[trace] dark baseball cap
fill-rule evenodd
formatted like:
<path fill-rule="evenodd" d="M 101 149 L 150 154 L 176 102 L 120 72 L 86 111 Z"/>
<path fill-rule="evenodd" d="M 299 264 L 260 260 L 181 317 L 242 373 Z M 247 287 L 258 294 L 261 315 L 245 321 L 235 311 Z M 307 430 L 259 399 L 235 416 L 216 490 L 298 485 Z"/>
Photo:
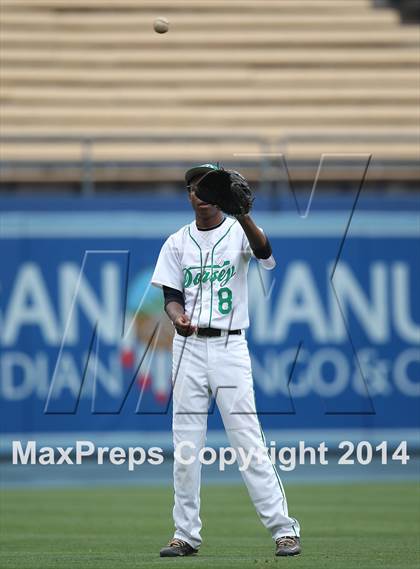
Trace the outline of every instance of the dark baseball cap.
<path fill-rule="evenodd" d="M 189 184 L 193 178 L 203 175 L 212 171 L 216 171 L 220 170 L 219 164 L 207 163 L 209 164 L 204 164 L 196 166 L 188 170 L 185 174 L 185 179 L 187 184 Z"/>

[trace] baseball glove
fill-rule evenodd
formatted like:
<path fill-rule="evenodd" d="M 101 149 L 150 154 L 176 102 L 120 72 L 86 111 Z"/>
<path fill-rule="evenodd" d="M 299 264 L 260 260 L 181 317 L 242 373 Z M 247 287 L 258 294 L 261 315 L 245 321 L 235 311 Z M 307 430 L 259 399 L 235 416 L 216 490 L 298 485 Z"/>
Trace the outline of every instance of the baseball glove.
<path fill-rule="evenodd" d="M 218 206 L 224 213 L 234 216 L 246 215 L 251 210 L 254 199 L 253 193 L 247 181 L 237 171 L 220 169 L 208 173 L 198 182 L 197 189 L 195 193 L 198 198 L 203 201 Z"/>

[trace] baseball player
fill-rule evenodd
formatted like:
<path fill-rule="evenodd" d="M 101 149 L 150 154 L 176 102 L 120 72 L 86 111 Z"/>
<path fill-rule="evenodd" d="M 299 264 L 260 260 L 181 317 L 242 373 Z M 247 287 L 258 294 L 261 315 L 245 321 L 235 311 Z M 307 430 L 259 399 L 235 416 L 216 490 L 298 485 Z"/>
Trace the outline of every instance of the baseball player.
<path fill-rule="evenodd" d="M 175 531 L 173 539 L 160 552 L 161 557 L 185 556 L 197 553 L 201 543 L 200 496 L 201 465 L 197 455 L 205 444 L 208 410 L 211 397 L 215 397 L 232 449 L 243 449 L 243 454 L 237 452 L 239 466 L 243 464 L 240 457 L 254 449 L 249 467 L 241 472 L 247 488 L 262 523 L 270 532 L 276 544 L 275 554 L 279 556 L 300 554 L 300 524 L 289 515 L 285 493 L 280 478 L 267 453 L 264 439 L 256 412 L 251 365 L 245 333 L 249 325 L 247 287 L 247 270 L 253 255 L 264 269 L 274 269 L 275 263 L 268 239 L 247 213 L 228 218 L 219 206 L 202 200 L 199 196 L 208 195 L 211 174 L 225 174 L 232 188 L 249 190 L 247 183 L 238 173 L 224 170 L 212 164 L 205 164 L 186 171 L 186 180 L 189 198 L 195 213 L 195 220 L 170 236 L 162 246 L 151 283 L 164 289 L 165 310 L 176 330 L 173 341 L 173 437 L 175 450 L 181 449 L 178 458 L 175 451 L 174 473 L 175 502 L 173 512 Z M 222 179 L 213 175 L 213 184 L 218 181 Z M 229 198 L 238 199 L 238 191 Z"/>

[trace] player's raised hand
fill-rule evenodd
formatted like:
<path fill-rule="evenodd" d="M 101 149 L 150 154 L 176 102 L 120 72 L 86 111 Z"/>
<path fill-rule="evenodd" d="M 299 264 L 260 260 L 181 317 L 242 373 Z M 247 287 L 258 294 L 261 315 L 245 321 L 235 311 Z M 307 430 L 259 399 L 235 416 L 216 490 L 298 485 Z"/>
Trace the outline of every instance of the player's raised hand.
<path fill-rule="evenodd" d="M 179 334 L 185 337 L 192 335 L 196 330 L 196 326 L 191 325 L 191 321 L 186 314 L 182 314 L 178 316 L 174 322 L 174 326 Z"/>

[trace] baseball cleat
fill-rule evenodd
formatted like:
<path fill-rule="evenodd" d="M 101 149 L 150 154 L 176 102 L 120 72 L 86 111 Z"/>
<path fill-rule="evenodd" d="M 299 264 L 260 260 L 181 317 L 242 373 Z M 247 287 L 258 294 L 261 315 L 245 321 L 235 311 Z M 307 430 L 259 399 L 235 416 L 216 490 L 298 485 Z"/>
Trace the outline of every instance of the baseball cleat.
<path fill-rule="evenodd" d="M 301 552 L 300 538 L 291 536 L 284 536 L 276 539 L 276 547 L 275 556 L 291 556 L 300 554 Z"/>
<path fill-rule="evenodd" d="M 160 550 L 160 557 L 170 557 L 185 556 L 192 555 L 198 553 L 198 549 L 194 549 L 191 545 L 181 539 L 173 538 L 168 544 L 168 545 Z"/>

